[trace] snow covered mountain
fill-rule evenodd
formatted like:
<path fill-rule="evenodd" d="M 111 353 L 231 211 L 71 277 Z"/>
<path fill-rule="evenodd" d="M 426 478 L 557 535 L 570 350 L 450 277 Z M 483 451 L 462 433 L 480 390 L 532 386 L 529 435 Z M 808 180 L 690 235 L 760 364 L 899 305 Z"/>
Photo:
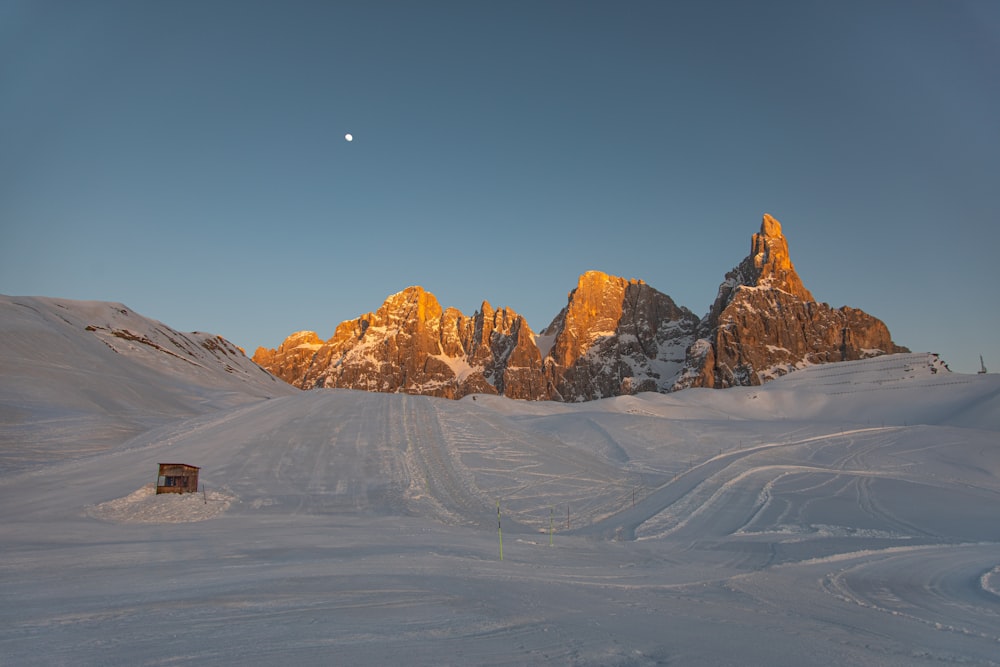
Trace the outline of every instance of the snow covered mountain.
<path fill-rule="evenodd" d="M 183 333 L 140 315 L 121 304 L 48 298 L 0 296 L 0 453 L 4 466 L 33 463 L 75 452 L 81 454 L 100 451 L 148 429 L 181 418 L 290 393 L 290 388 L 251 362 L 242 351 L 220 336 L 200 332 Z"/>
<path fill-rule="evenodd" d="M 883 322 L 857 309 L 816 302 L 795 271 L 779 222 L 765 213 L 759 234 L 753 234 L 750 255 L 727 275 L 708 314 L 702 319 L 641 280 L 628 280 L 596 271 L 585 272 L 568 296 L 567 304 L 540 336 L 533 333 L 523 318 L 507 307 L 495 311 L 487 302 L 470 318 L 452 308 L 443 311 L 433 295 L 416 286 L 389 297 L 378 311 L 340 324 L 332 338 L 325 342 L 314 332 L 293 333 L 277 350 L 258 348 L 252 359 L 265 368 L 299 388 L 335 387 L 458 398 L 471 393 L 492 393 L 513 398 L 578 401 L 650 391 L 665 392 L 692 387 L 755 386 L 794 370 L 813 365 L 908 351 L 894 343 Z"/>

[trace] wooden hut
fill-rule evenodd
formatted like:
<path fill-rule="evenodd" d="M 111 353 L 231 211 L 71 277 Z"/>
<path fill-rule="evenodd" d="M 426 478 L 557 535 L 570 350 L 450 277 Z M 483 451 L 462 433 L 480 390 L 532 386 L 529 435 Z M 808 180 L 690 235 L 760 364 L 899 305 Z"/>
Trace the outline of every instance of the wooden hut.
<path fill-rule="evenodd" d="M 192 493 L 198 490 L 199 467 L 184 464 L 172 463 L 160 463 L 156 486 L 156 494 L 167 493 Z"/>

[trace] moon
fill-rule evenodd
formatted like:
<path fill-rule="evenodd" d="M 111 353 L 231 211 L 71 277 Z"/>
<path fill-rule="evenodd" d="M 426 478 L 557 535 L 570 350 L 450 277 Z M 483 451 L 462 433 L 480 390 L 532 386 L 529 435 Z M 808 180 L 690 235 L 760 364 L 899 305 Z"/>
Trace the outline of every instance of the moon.
<path fill-rule="evenodd" d="M 353 141 L 353 135 L 349 133 L 344 135 L 345 140 L 349 142 Z"/>

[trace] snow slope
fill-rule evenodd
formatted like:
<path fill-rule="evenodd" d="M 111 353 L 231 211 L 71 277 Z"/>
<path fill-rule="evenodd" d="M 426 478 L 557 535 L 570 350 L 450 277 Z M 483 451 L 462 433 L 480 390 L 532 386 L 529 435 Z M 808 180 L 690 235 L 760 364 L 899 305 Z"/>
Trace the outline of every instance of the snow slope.
<path fill-rule="evenodd" d="M 328 389 L 238 401 L 160 423 L 89 456 L 68 457 L 0 475 L 0 663 L 18 665 L 298 664 L 559 665 L 920 665 L 1000 663 L 1000 493 L 1000 378 L 946 373 L 931 355 L 913 354 L 806 369 L 761 387 L 627 396 L 581 404 L 522 402 L 487 395 L 451 400 Z M 160 461 L 198 464 L 205 490 L 185 497 L 149 495 Z M 21 461 L 34 445 L 8 441 L 6 460 Z M 113 420 L 94 427 L 109 442 L 119 433 Z M 43 420 L 18 424 L 24 432 L 50 428 Z M 66 401 L 51 384 L 56 406 Z M 59 376 L 47 366 L 42 379 Z"/>
<path fill-rule="evenodd" d="M 260 369 L 226 339 L 206 333 L 180 333 L 161 323 L 139 315 L 122 304 L 0 295 L 0 463 L 6 470 L 61 458 L 66 455 L 99 452 L 149 428 L 182 418 L 267 397 L 294 393 L 288 386 Z"/>

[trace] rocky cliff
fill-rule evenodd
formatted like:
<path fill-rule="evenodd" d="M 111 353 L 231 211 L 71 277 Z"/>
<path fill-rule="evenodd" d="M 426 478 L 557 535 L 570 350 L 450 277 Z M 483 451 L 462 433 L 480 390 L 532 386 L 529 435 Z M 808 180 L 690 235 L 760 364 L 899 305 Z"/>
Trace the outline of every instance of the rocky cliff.
<path fill-rule="evenodd" d="M 909 350 L 894 343 L 884 323 L 860 310 L 847 307 L 836 309 L 815 300 L 803 284 L 790 260 L 787 241 L 777 220 L 765 213 L 759 232 L 752 237 L 750 254 L 726 276 L 708 313 L 699 325 L 698 338 L 688 351 L 685 371 L 673 389 L 692 387 L 718 387 L 757 385 L 808 365 L 852 360 Z"/>
<path fill-rule="evenodd" d="M 292 333 L 276 350 L 258 348 L 253 357 L 253 361 L 273 374 L 291 384 L 299 386 L 298 380 L 303 377 L 310 366 L 317 350 L 322 347 L 323 342 L 315 332 L 309 331 Z"/>
<path fill-rule="evenodd" d="M 252 359 L 299 388 L 334 387 L 386 392 L 402 392 L 456 398 L 472 393 L 492 393 L 518 398 L 546 397 L 540 355 L 534 341 L 534 334 L 520 315 L 507 308 L 495 309 L 487 302 L 470 318 L 453 308 L 443 309 L 433 294 L 416 285 L 390 296 L 377 311 L 340 324 L 331 338 L 323 343 L 314 332 L 300 332 L 292 335 L 276 350 L 259 348 Z"/>
<path fill-rule="evenodd" d="M 756 385 L 808 365 L 850 360 L 908 350 L 894 344 L 884 323 L 860 310 L 817 303 L 796 272 L 779 221 L 765 214 L 759 232 L 752 237 L 750 254 L 728 274 L 707 314 L 701 319 L 646 283 L 591 271 L 582 275 L 563 309 L 537 337 L 522 317 L 509 308 L 494 309 L 487 301 L 469 318 L 454 308 L 442 309 L 435 296 L 416 286 L 389 297 L 377 311 L 341 323 L 327 342 L 312 332 L 295 332 L 275 350 L 258 348 L 252 360 L 299 388 L 336 387 L 386 392 L 405 392 L 455 398 L 474 393 L 493 393 L 513 398 L 581 401 L 646 391 L 664 392 L 686 388 Z"/>
<path fill-rule="evenodd" d="M 339 324 L 332 338 L 324 342 L 313 332 L 296 332 L 275 350 L 259 348 L 252 359 L 274 374 L 299 388 L 334 387 L 387 392 L 404 392 L 455 398 L 474 393 L 493 393 L 513 398 L 579 401 L 642 391 L 666 391 L 675 384 L 683 367 L 686 350 L 693 340 L 699 318 L 641 281 L 627 280 L 594 271 L 581 275 L 577 288 L 570 293 L 567 305 L 539 339 L 521 316 L 509 308 L 494 309 L 487 301 L 469 318 L 453 307 L 443 310 L 434 296 L 420 287 L 411 287 L 388 298 L 379 310 Z"/>
<path fill-rule="evenodd" d="M 568 303 L 543 333 L 554 340 L 544 362 L 547 385 L 551 399 L 579 401 L 646 391 L 666 391 L 674 385 L 684 365 L 686 348 L 693 342 L 699 318 L 690 311 L 675 304 L 670 297 L 652 288 L 640 280 L 627 280 L 591 270 L 580 277 L 576 288 L 568 296 Z"/>

